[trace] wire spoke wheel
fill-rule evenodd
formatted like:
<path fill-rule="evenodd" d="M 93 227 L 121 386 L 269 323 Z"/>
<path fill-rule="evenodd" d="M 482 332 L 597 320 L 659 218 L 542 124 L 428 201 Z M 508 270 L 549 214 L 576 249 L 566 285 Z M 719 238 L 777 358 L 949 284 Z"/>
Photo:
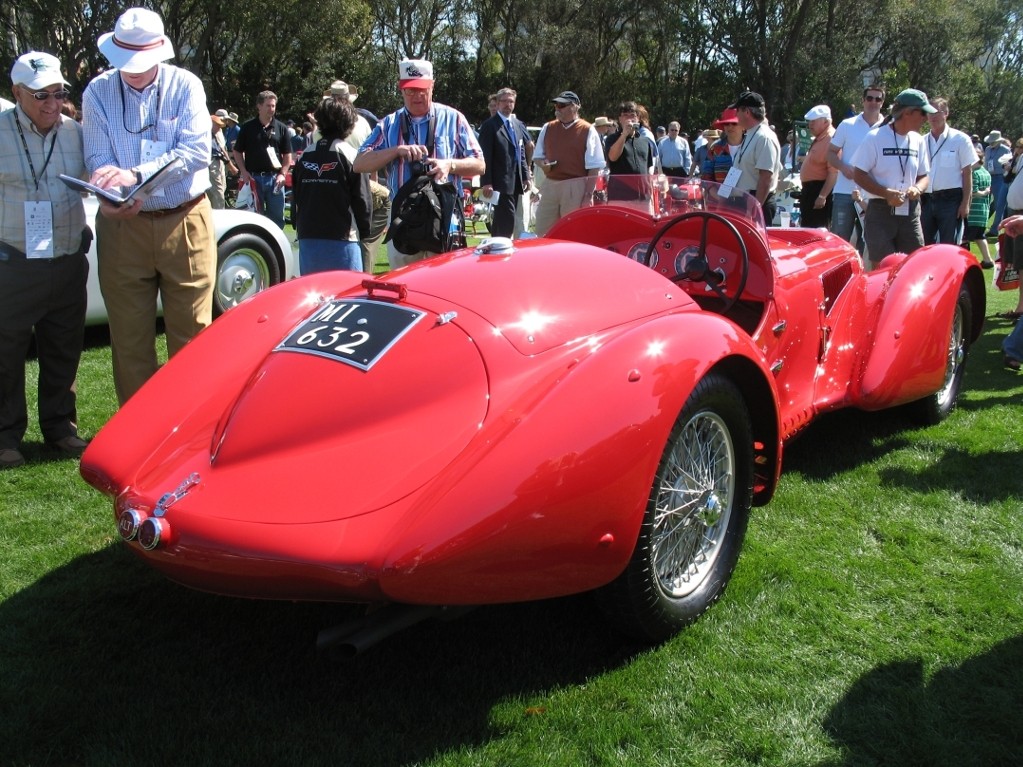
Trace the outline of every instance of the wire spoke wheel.
<path fill-rule="evenodd" d="M 651 642 L 668 638 L 701 616 L 723 593 L 739 557 L 752 504 L 753 430 L 749 411 L 738 387 L 728 377 L 712 372 L 694 386 L 668 437 L 652 484 L 648 503 L 631 558 L 623 573 L 595 595 L 605 614 L 627 633 Z"/>
<path fill-rule="evenodd" d="M 667 596 L 677 598 L 691 594 L 709 574 L 720 551 L 735 492 L 735 454 L 728 428 L 719 415 L 702 411 L 686 424 L 667 458 L 664 475 L 661 479 L 656 497 L 652 538 L 654 567 L 658 584 Z"/>

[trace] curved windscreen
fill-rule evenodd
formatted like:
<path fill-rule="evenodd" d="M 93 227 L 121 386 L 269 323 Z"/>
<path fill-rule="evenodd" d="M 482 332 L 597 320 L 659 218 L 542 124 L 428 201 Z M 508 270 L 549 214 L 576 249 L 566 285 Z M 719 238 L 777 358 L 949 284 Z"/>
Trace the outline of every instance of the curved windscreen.
<path fill-rule="evenodd" d="M 583 206 L 606 205 L 631 209 L 657 219 L 694 210 L 710 211 L 745 218 L 761 233 L 766 234 L 766 230 L 762 207 L 753 196 L 740 190 L 702 179 L 662 175 L 607 175 L 603 174 L 556 182 L 561 186 L 559 193 L 563 200 L 572 186 L 578 186 L 578 197 Z"/>

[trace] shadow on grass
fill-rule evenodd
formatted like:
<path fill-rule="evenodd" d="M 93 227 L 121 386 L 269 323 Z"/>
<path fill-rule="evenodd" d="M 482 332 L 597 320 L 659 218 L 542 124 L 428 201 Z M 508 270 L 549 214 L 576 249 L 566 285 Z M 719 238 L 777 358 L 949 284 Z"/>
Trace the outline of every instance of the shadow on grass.
<path fill-rule="evenodd" d="M 921 427 L 902 407 L 890 410 L 871 412 L 848 409 L 822 415 L 801 435 L 785 447 L 783 472 L 797 472 L 813 480 L 827 480 L 906 447 L 910 442 L 903 434 Z M 932 471 L 892 473 L 887 478 L 894 484 L 916 490 L 948 485 L 948 477 L 957 478 L 956 488 L 965 489 L 976 499 L 994 499 L 1019 495 L 1014 477 L 1018 469 L 1018 454 L 1012 451 L 976 456 L 953 450 Z M 1001 343 L 1011 326 L 1006 320 L 988 320 L 982 335 L 970 349 L 962 392 L 956 408 L 969 414 L 1004 405 L 1023 404 L 1023 375 L 1003 368 Z"/>
<path fill-rule="evenodd" d="M 859 765 L 1006 765 L 1023 763 L 1023 636 L 1016 636 L 953 668 L 942 669 L 927 680 L 920 661 L 905 661 L 879 666 L 860 678 L 824 719 L 825 732 L 846 752 L 845 760 L 826 764 Z"/>
<path fill-rule="evenodd" d="M 60 567 L 0 606 L 0 723 L 0 764 L 282 764 L 407 765 L 427 760 L 431 755 L 476 746 L 500 735 L 489 719 L 494 704 L 522 697 L 523 717 L 531 695 L 564 685 L 576 684 L 626 662 L 643 649 L 610 632 L 588 598 L 570 598 L 520 605 L 480 608 L 455 621 L 421 623 L 348 662 L 333 662 L 315 653 L 316 632 L 354 614 L 349 606 L 248 601 L 211 596 L 179 587 L 146 568 L 118 544 Z"/>

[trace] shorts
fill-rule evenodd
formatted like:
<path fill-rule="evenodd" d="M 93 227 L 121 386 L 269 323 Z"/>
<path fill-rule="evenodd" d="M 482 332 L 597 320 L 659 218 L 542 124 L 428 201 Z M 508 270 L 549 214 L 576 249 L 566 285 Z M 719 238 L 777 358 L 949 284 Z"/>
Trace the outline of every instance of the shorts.
<path fill-rule="evenodd" d="M 986 226 L 981 225 L 975 226 L 970 226 L 966 227 L 962 238 L 963 242 L 972 242 L 985 239 Z"/>

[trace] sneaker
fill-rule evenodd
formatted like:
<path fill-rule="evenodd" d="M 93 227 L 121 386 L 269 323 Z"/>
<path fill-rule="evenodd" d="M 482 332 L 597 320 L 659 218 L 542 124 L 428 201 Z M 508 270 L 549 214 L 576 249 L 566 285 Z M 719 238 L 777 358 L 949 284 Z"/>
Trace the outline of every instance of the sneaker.
<path fill-rule="evenodd" d="M 4 448 L 0 450 L 0 469 L 14 468 L 25 464 L 25 458 L 17 449 L 11 448 Z"/>
<path fill-rule="evenodd" d="M 47 446 L 52 449 L 69 456 L 76 457 L 80 457 L 88 445 L 87 441 L 82 439 L 76 435 L 69 435 L 55 441 L 47 441 Z"/>

